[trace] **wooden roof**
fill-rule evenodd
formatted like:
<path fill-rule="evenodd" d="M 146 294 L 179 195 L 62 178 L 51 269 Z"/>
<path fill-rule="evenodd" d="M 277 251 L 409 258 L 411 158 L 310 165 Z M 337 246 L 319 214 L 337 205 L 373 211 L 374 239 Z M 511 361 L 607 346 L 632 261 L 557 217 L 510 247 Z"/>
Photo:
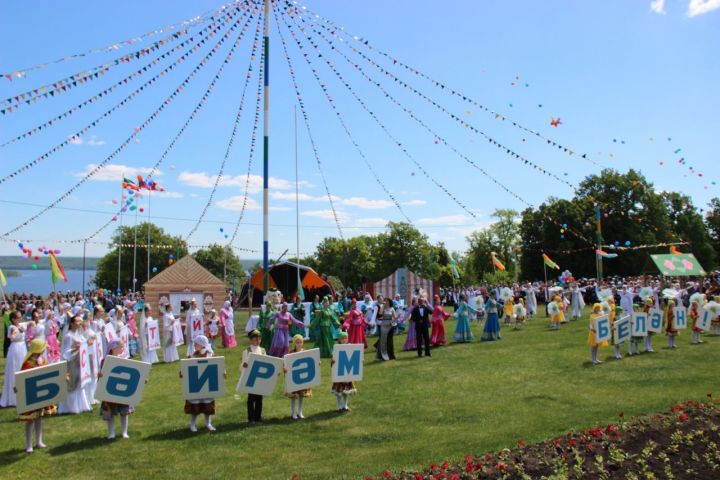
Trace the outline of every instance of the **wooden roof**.
<path fill-rule="evenodd" d="M 224 289 L 225 285 L 223 281 L 215 276 L 197 262 L 191 255 L 187 255 L 176 262 L 145 283 L 146 287 L 150 286 L 154 287 L 165 286 L 175 286 L 183 288 L 187 286 L 218 286 Z"/>

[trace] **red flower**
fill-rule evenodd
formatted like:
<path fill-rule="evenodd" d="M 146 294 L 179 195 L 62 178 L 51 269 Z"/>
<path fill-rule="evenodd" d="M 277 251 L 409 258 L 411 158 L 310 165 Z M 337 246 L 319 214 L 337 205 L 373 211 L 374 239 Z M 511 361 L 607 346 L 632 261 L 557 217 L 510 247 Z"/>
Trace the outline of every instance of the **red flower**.
<path fill-rule="evenodd" d="M 527 447 L 526 446 L 526 443 L 522 440 L 518 440 L 517 443 L 518 447 L 523 448 Z"/>
<path fill-rule="evenodd" d="M 434 471 L 437 467 L 436 463 L 431 463 L 430 468 L 430 469 Z"/>
<path fill-rule="evenodd" d="M 601 438 L 602 436 L 602 431 L 599 426 L 594 428 L 589 430 L 588 433 L 589 434 L 594 437 L 597 438 Z"/>
<path fill-rule="evenodd" d="M 474 468 L 474 465 L 472 463 L 468 463 L 467 465 L 466 463 L 465 470 L 467 472 L 472 472 Z"/>
<path fill-rule="evenodd" d="M 493 458 L 492 454 L 488 453 L 489 454 L 486 454 L 484 458 L 486 462 L 487 461 L 493 460 L 491 459 Z"/>
<path fill-rule="evenodd" d="M 679 404 L 676 404 L 671 407 L 671 410 L 674 412 L 680 411 L 682 411 L 686 408 L 684 406 Z"/>
<path fill-rule="evenodd" d="M 591 451 L 593 450 L 593 446 L 590 444 L 586 444 L 586 449 L 587 451 Z"/>
<path fill-rule="evenodd" d="M 416 474 L 415 476 L 415 480 L 423 480 L 423 476 L 419 474 Z"/>
<path fill-rule="evenodd" d="M 689 418 L 687 414 L 686 413 L 682 413 L 681 415 L 680 413 L 679 420 L 682 422 L 686 421 Z"/>
<path fill-rule="evenodd" d="M 559 447 L 560 445 L 560 440 L 556 439 L 555 438 L 552 442 L 555 447 Z"/>
<path fill-rule="evenodd" d="M 471 463 L 475 460 L 474 456 L 470 455 L 467 455 L 465 458 L 465 462 L 467 463 Z"/>
<path fill-rule="evenodd" d="M 606 426 L 606 432 L 611 433 L 616 433 L 618 430 L 617 426 L 613 424 Z"/>
<path fill-rule="evenodd" d="M 570 439 L 568 443 L 569 443 L 569 446 L 574 447 L 576 446 L 576 440 L 574 439 Z"/>
<path fill-rule="evenodd" d="M 383 472 L 383 476 L 386 478 L 388 478 L 392 476 L 392 474 L 388 471 L 387 470 Z"/>
<path fill-rule="evenodd" d="M 496 466 L 497 468 L 500 472 L 504 472 L 506 468 L 506 464 L 503 462 L 498 462 Z"/>
<path fill-rule="evenodd" d="M 450 480 L 459 480 L 460 476 L 459 474 L 455 473 L 450 476 Z"/>
<path fill-rule="evenodd" d="M 449 463 L 446 459 L 441 466 L 441 470 L 447 470 L 448 466 L 449 468 Z"/>

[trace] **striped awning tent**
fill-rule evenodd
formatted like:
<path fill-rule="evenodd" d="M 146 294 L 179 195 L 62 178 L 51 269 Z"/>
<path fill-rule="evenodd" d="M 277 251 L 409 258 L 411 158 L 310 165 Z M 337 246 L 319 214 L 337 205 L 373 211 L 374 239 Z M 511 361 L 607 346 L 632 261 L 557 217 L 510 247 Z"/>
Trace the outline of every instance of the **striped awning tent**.
<path fill-rule="evenodd" d="M 402 298 L 407 302 L 422 289 L 426 292 L 427 299 L 432 301 L 432 297 L 435 292 L 435 281 L 423 278 L 404 267 L 398 269 L 387 277 L 377 282 L 373 283 L 373 299 L 380 295 L 392 298 L 399 293 Z"/>

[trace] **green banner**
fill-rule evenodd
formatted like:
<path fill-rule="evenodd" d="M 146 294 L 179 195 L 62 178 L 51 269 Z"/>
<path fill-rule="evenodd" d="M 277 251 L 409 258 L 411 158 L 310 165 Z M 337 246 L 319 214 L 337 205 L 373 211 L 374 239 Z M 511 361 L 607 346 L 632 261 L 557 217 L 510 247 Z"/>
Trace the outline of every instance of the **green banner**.
<path fill-rule="evenodd" d="M 698 261 L 693 254 L 656 254 L 651 256 L 652 260 L 660 271 L 663 276 L 702 276 L 706 273 Z"/>

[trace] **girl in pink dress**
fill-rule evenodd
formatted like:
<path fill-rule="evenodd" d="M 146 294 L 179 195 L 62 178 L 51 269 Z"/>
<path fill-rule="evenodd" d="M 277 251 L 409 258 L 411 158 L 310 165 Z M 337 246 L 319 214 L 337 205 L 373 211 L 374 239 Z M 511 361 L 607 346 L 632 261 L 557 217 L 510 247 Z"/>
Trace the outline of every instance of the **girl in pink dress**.
<path fill-rule="evenodd" d="M 225 301 L 219 315 L 220 321 L 220 326 L 222 337 L 223 348 L 233 348 L 237 347 L 237 342 L 235 337 L 234 322 L 234 313 L 230 301 Z"/>
<path fill-rule="evenodd" d="M 46 333 L 45 331 L 46 348 L 45 353 L 47 361 L 50 364 L 59 362 L 61 354 L 59 341 L 57 337 L 59 332 L 57 320 L 56 322 L 54 311 L 48 308 L 45 313 L 45 325 Z"/>
<path fill-rule="evenodd" d="M 432 317 L 432 333 L 430 342 L 431 346 L 439 346 L 446 345 L 445 330 L 444 322 L 450 317 L 450 314 L 444 311 L 439 295 L 434 295 L 434 307 Z"/>
<path fill-rule="evenodd" d="M 370 324 L 365 319 L 365 318 L 358 308 L 356 300 L 353 299 L 348 313 L 342 328 L 348 331 L 349 340 L 348 343 L 353 344 L 363 344 L 366 349 L 368 346 L 365 334 L 365 330 Z"/>

